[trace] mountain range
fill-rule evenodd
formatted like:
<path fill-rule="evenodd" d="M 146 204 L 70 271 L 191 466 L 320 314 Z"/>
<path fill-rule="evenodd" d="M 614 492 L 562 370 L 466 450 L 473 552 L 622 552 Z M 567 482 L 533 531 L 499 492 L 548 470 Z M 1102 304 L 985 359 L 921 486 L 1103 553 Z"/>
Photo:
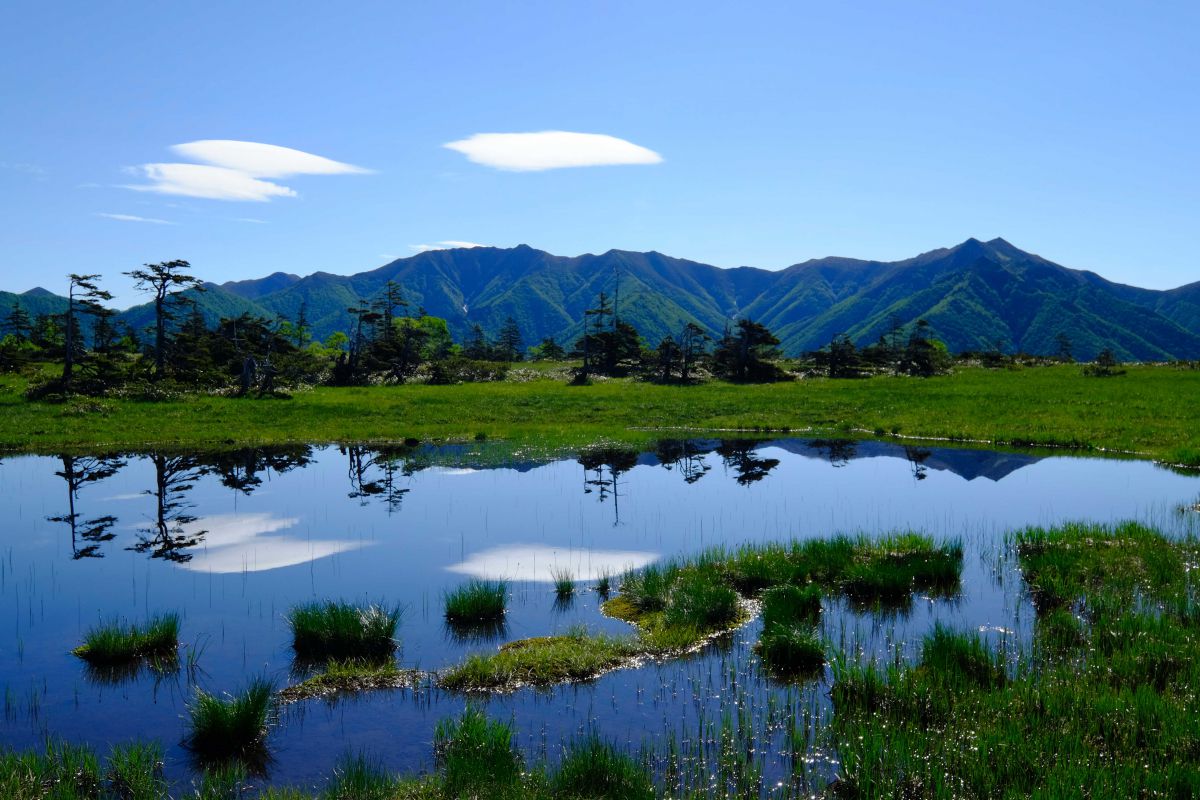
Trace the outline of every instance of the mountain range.
<path fill-rule="evenodd" d="M 842 332 L 861 345 L 877 340 L 897 317 L 906 323 L 924 317 L 952 352 L 989 349 L 999 342 L 1005 350 L 1050 355 L 1058 350 L 1057 334 L 1066 333 L 1078 358 L 1090 359 L 1107 346 L 1122 360 L 1200 359 L 1200 282 L 1161 292 L 1110 282 L 1092 272 L 1068 269 L 1000 240 L 968 241 L 893 263 L 834 257 L 807 261 L 776 271 L 745 267 L 725 269 L 659 254 L 615 250 L 564 258 L 523 245 L 512 248 L 482 247 L 428 251 L 350 276 L 318 272 L 304 277 L 279 271 L 264 278 L 212 284 L 196 298 L 208 321 L 245 312 L 294 319 L 303 303 L 315 336 L 351 328 L 347 308 L 377 296 L 389 280 L 400 284 L 414 314 L 418 308 L 445 319 L 460 341 L 475 323 L 493 335 L 510 315 L 518 321 L 528 346 L 550 335 L 567 344 L 579 336 L 584 310 L 593 306 L 602 290 L 615 300 L 620 317 L 636 326 L 651 347 L 692 320 L 717 337 L 732 320 L 749 317 L 766 325 L 778 336 L 787 355 L 818 348 Z M 19 301 L 32 313 L 61 310 L 67 301 L 40 288 L 18 295 L 0 292 L 0 310 Z M 140 328 L 152 322 L 152 307 L 143 304 L 123 312 L 123 320 Z"/>

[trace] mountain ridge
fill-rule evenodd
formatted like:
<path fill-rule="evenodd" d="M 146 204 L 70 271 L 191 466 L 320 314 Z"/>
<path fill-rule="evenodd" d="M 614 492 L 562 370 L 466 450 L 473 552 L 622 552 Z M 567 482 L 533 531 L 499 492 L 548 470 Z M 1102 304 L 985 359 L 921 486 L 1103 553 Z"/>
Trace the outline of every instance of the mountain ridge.
<path fill-rule="evenodd" d="M 593 306 L 600 291 L 619 297 L 618 314 L 637 327 L 650 347 L 694 321 L 715 337 L 740 316 L 752 318 L 774 330 L 787 354 L 819 348 L 843 332 L 861 345 L 873 342 L 890 329 L 893 320 L 927 319 L 952 351 L 992 349 L 999 342 L 1004 348 L 1048 355 L 1057 351 L 1059 333 L 1073 339 L 1076 357 L 1088 359 L 1108 347 L 1124 360 L 1163 360 L 1200 357 L 1200 281 L 1165 291 L 1114 283 L 1093 272 L 1064 267 L 1001 239 L 972 239 L 893 262 L 831 256 L 803 261 L 775 271 L 746 266 L 723 268 L 659 253 L 612 249 L 600 254 L 558 256 L 523 244 L 510 248 L 481 247 L 427 251 L 351 275 L 318 272 L 303 276 L 279 270 L 263 277 L 207 285 L 209 290 L 195 298 L 207 319 L 244 312 L 295 319 L 302 304 L 314 333 L 321 337 L 351 327 L 347 308 L 376 296 L 390 280 L 400 284 L 414 314 L 418 307 L 446 319 L 460 341 L 475 323 L 494 334 L 509 315 L 517 320 L 529 346 L 549 335 L 566 344 L 579 336 L 584 310 Z M 129 324 L 145 324 L 149 307 L 144 305 L 122 312 Z"/>

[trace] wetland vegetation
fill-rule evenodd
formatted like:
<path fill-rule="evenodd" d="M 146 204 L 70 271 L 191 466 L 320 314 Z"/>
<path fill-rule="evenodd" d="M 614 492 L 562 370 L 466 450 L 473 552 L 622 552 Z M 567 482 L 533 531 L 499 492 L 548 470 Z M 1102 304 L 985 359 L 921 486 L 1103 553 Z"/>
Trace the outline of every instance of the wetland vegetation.
<path fill-rule="evenodd" d="M 427 530 L 458 526 L 440 504 L 476 475 L 486 442 L 438 452 L 421 446 L 323 448 L 57 459 L 51 466 L 81 522 L 72 538 L 55 515 L 45 527 L 71 541 L 63 555 L 76 571 L 105 568 L 175 576 L 174 604 L 155 594 L 154 606 L 183 610 L 87 631 L 83 639 L 98 652 L 143 654 L 146 641 L 178 641 L 181 617 L 198 642 L 226 638 L 227 616 L 206 616 L 196 594 L 267 622 L 254 637 L 270 639 L 240 658 L 218 642 L 195 670 L 153 682 L 184 697 L 185 768 L 168 732 L 150 740 L 104 736 L 92 749 L 62 742 L 9 749 L 0 759 L 0 791 L 21 800 L 189 797 L 384 800 L 491 796 L 579 800 L 596 797 L 938 797 L 1051 796 L 1064 785 L 1082 786 L 1081 796 L 1186 795 L 1198 786 L 1193 732 L 1197 616 L 1192 569 L 1200 550 L 1188 529 L 1194 479 L 1158 469 L 1173 504 L 1161 523 L 1086 522 L 1010 528 L 1009 535 L 956 530 L 956 516 L 924 533 L 915 523 L 896 532 L 744 538 L 745 521 L 703 548 L 686 546 L 707 517 L 642 565 L 624 568 L 642 539 L 647 479 L 714 506 L 808 484 L 793 471 L 804 464 L 833 476 L 868 470 L 879 492 L 878 464 L 900 466 L 907 497 L 961 484 L 973 508 L 1010 474 L 1052 462 L 1031 455 L 903 448 L 848 440 L 804 441 L 662 441 L 643 454 L 612 446 L 587 450 L 571 461 L 521 461 L 522 470 L 559 469 L 545 490 L 557 494 L 568 479 L 584 502 L 605 512 L 598 535 L 625 549 L 603 560 L 596 545 L 579 557 L 503 550 L 495 562 L 451 562 L 453 575 L 414 595 L 404 587 L 430 571 L 418 536 L 399 535 L 379 572 L 319 532 L 304 535 L 300 560 L 242 549 L 244 541 L 293 549 L 288 520 L 263 515 L 262 500 L 298 518 L 300 495 L 276 496 L 293 482 L 316 509 L 339 497 L 372 525 L 419 519 L 426 492 L 438 511 Z M 382 733 L 333 764 L 295 776 L 297 733 L 326 715 L 351 720 L 362 710 L 409 708 L 401 719 L 430 718 L 422 738 Z M 93 542 L 85 522 L 129 502 L 145 502 L 150 523 L 128 533 L 115 517 Z M 313 587 L 297 595 L 246 593 L 253 582 L 287 569 Z M 37 718 L 36 697 L 16 695 L 9 684 L 5 730 Z M 336 463 L 337 480 L 329 488 L 297 476 L 321 461 Z M 28 593 L 32 579 L 2 560 L 0 586 Z M 572 697 L 586 699 L 588 713 L 545 734 L 546 719 L 571 712 Z M 216 490 L 248 506 L 236 516 L 209 511 Z M 481 544 L 507 530 L 506 516 L 482 519 Z M 265 656 L 282 688 L 247 678 Z M 425 741 L 421 756 L 387 760 L 390 747 Z M 136 696 L 144 685 L 128 674 L 102 684 Z M 1149 464 L 1067 460 L 1092 472 Z M 479 546 L 442 538 L 428 548 L 466 553 Z M 43 646 L 29 629 L 22 659 Z M 591 709 L 612 693 L 612 718 Z M 530 514 L 512 509 L 512 524 L 522 530 Z M 1018 510 L 1007 495 L 991 507 Z M 319 598 L 363 596 L 374 603 Z M 1102 501 L 1092 492 L 1078 510 Z"/>

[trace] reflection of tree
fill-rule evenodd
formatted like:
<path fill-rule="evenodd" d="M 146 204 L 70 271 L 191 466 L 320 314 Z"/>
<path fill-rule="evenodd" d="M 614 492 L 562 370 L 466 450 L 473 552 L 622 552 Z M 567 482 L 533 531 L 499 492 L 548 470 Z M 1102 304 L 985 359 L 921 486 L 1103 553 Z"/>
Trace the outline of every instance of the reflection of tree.
<path fill-rule="evenodd" d="M 288 446 L 251 448 L 222 452 L 208 459 L 211 470 L 218 475 L 223 485 L 245 495 L 253 493 L 263 483 L 263 478 L 273 471 L 279 475 L 296 468 L 307 466 L 312 461 L 312 447 L 307 445 L 291 445 Z"/>
<path fill-rule="evenodd" d="M 704 453 L 698 444 L 690 440 L 659 440 L 656 445 L 656 455 L 662 465 L 667 469 L 678 468 L 686 483 L 691 484 L 703 477 L 711 468 L 704 458 Z"/>
<path fill-rule="evenodd" d="M 113 539 L 115 535 L 111 530 L 117 520 L 115 516 L 107 515 L 81 521 L 76 503 L 80 489 L 84 486 L 110 477 L 126 465 L 122 459 L 110 456 L 93 456 L 81 457 L 61 455 L 62 469 L 54 473 L 66 482 L 68 490 L 68 513 L 61 516 L 47 517 L 47 521 L 65 523 L 70 527 L 74 559 L 101 557 L 100 544 Z"/>
<path fill-rule="evenodd" d="M 904 448 L 906 458 L 909 462 L 911 466 L 913 475 L 916 480 L 924 480 L 927 476 L 927 467 L 924 462 L 932 455 L 932 451 L 922 448 L 906 446 Z"/>
<path fill-rule="evenodd" d="M 412 461 L 413 448 L 406 446 L 394 446 L 374 449 L 350 444 L 339 449 L 348 457 L 348 476 L 351 488 L 348 497 L 359 500 L 362 506 L 368 505 L 372 498 L 379 498 L 387 507 L 389 514 L 399 510 L 405 494 L 410 491 L 408 487 L 401 488 L 397 482 L 397 477 L 409 477 L 425 466 Z"/>
<path fill-rule="evenodd" d="M 726 467 L 734 470 L 737 483 L 745 486 L 763 479 L 781 462 L 777 459 L 756 457 L 753 450 L 758 443 L 754 440 L 723 440 L 718 446 L 716 452 L 721 456 Z"/>
<path fill-rule="evenodd" d="M 141 530 L 138 542 L 129 549 L 167 560 L 181 563 L 191 560 L 192 554 L 186 551 L 202 542 L 207 531 L 185 532 L 185 526 L 196 521 L 196 517 L 185 511 L 192 506 L 186 499 L 186 494 L 206 471 L 199 458 L 192 456 L 169 456 L 154 451 L 148 457 L 155 469 L 155 487 L 145 492 L 155 497 L 156 513 L 152 524 Z"/>
<path fill-rule="evenodd" d="M 831 465 L 836 468 L 843 467 L 856 456 L 857 448 L 857 442 L 849 439 L 819 439 L 810 441 L 809 446 L 828 458 Z"/>
<path fill-rule="evenodd" d="M 603 502 L 611 496 L 613 500 L 615 518 L 614 525 L 619 524 L 619 476 L 636 465 L 638 456 L 636 452 L 621 448 L 601 447 L 591 449 L 579 455 L 578 462 L 584 467 L 584 493 L 589 494 L 594 491 L 598 492 L 598 501 Z"/>

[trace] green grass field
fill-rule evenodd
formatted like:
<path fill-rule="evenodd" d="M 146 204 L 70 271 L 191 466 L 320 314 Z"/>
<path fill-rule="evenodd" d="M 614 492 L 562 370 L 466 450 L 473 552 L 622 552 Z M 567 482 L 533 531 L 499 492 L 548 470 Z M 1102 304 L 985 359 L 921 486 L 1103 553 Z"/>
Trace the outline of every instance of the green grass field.
<path fill-rule="evenodd" d="M 961 368 L 951 375 L 929 379 L 879 377 L 861 380 L 806 379 L 784 384 L 737 385 L 715 382 L 681 388 L 615 379 L 579 388 L 551 379 L 445 386 L 411 385 L 350 388 L 320 388 L 296 393 L 292 399 L 237 399 L 202 395 L 156 403 L 115 399 L 77 399 L 54 405 L 23 400 L 24 379 L 11 376 L 0 377 L 0 449 L 40 452 L 157 446 L 205 446 L 299 442 L 394 441 L 408 437 L 436 441 L 506 440 L 531 448 L 566 450 L 606 440 L 637 444 L 675 434 L 766 430 L 799 434 L 888 434 L 989 443 L 1002 446 L 1046 445 L 1130 452 L 1176 464 L 1200 465 L 1200 371 L 1166 366 L 1133 366 L 1122 377 L 1085 378 L 1077 365 L 1004 370 Z"/>

